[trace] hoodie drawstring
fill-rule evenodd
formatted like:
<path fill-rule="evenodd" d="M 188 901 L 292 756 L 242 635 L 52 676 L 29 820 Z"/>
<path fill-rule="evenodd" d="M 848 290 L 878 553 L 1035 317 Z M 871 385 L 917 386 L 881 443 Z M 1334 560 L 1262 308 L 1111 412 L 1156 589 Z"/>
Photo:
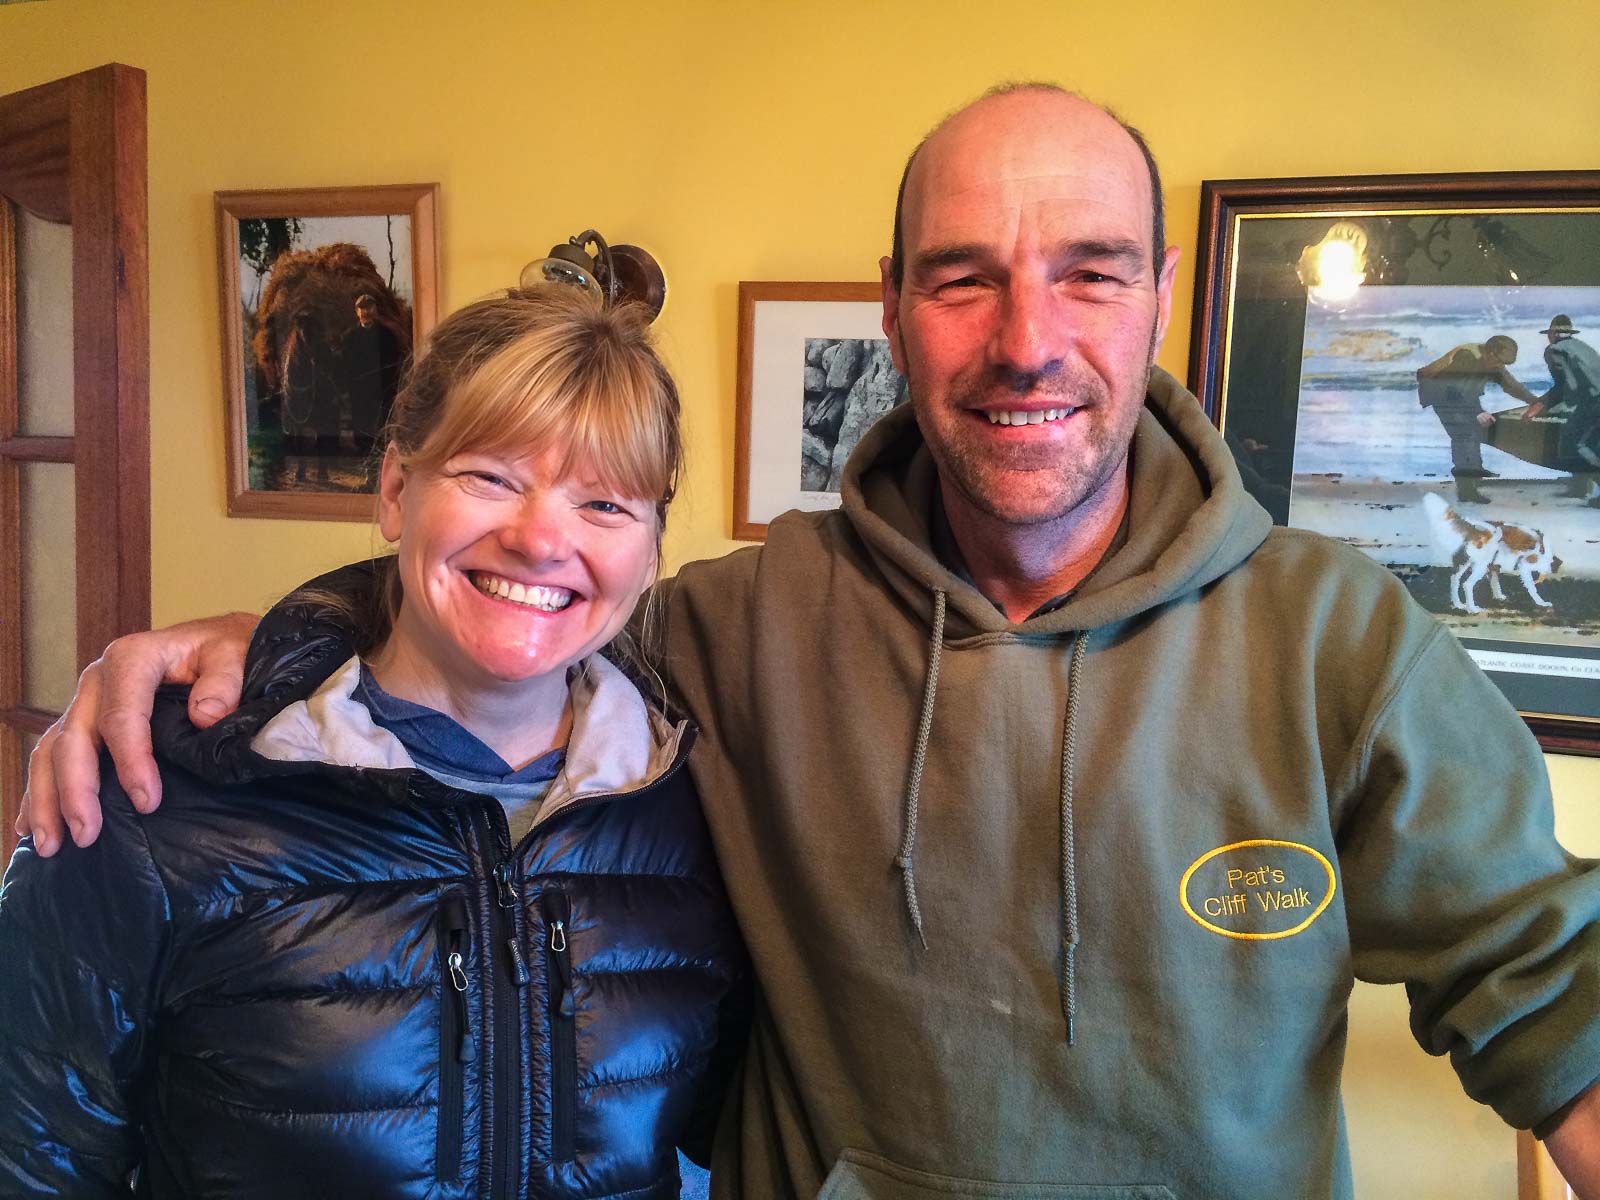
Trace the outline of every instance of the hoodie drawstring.
<path fill-rule="evenodd" d="M 1082 672 L 1090 635 L 1085 630 L 1075 638 L 1068 676 L 1068 695 L 1063 720 L 1061 772 L 1059 790 L 1059 872 L 1061 971 L 1058 981 L 1058 995 L 1065 1023 L 1067 1045 L 1075 1044 L 1076 992 L 1075 953 L 1080 940 L 1077 895 L 1074 810 L 1076 721 Z M 901 844 L 893 865 L 901 871 L 905 905 L 923 950 L 928 947 L 916 892 L 914 859 L 921 783 L 930 736 L 943 642 L 947 597 L 943 591 L 935 591 L 933 621 L 928 667 L 916 741 L 903 809 Z"/>
<path fill-rule="evenodd" d="M 895 863 L 902 875 L 905 903 L 913 925 L 923 949 L 928 949 L 915 887 L 914 858 L 920 787 L 931 729 L 942 647 L 947 597 L 943 591 L 935 591 L 930 656 L 917 737 L 903 811 L 903 838 Z"/>
<path fill-rule="evenodd" d="M 1069 670 L 1068 685 L 1069 690 L 1063 723 L 1060 795 L 1060 833 L 1059 866 L 1061 918 L 1062 973 L 1059 983 L 1060 999 L 1066 1026 L 1066 1039 L 1069 1046 L 1074 1045 L 1076 1004 L 1074 955 L 1079 942 L 1075 856 L 1074 793 L 1074 757 L 1077 707 L 1080 693 L 1080 678 L 1089 635 L 1086 630 L 1076 638 Z"/>

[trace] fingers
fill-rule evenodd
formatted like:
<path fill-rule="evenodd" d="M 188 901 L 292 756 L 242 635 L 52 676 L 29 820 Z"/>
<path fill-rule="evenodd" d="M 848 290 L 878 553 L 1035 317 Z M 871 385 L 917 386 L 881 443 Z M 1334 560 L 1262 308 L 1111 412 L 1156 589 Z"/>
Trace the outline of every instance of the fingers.
<path fill-rule="evenodd" d="M 76 844 L 84 846 L 93 842 L 99 833 L 101 822 L 99 795 L 99 742 L 94 733 L 94 719 L 100 703 L 101 665 L 97 659 L 81 673 L 75 694 L 67 710 L 51 729 L 49 771 L 53 786 L 52 794 L 59 816 Z"/>
<path fill-rule="evenodd" d="M 192 682 L 188 712 L 196 727 L 208 727 L 237 707 L 241 692 L 244 660 L 257 619 L 254 615 L 237 613 L 116 639 L 103 657 L 103 698 L 96 726 L 113 758 L 119 780 L 137 811 L 151 812 L 161 803 L 161 782 L 152 751 L 150 723 L 155 691 L 163 682 Z"/>
<path fill-rule="evenodd" d="M 153 632 L 129 635 L 112 642 L 101 659 L 84 669 L 68 711 L 42 737 L 29 759 L 29 781 L 16 825 L 19 835 L 33 834 L 37 852 L 46 858 L 58 851 L 68 833 L 79 846 L 93 843 L 101 829 L 99 754 L 102 741 L 112 754 L 119 781 L 137 811 L 149 813 L 160 804 L 162 788 L 152 749 L 150 723 L 155 691 L 162 682 L 195 682 L 190 701 L 191 720 L 206 728 L 237 707 L 242 688 L 243 663 L 256 618 L 248 614 L 233 614 Z"/>
<path fill-rule="evenodd" d="M 111 753 L 118 780 L 135 808 L 141 812 L 152 812 L 161 801 L 161 781 L 153 754 L 150 725 L 155 692 L 168 672 L 170 661 L 158 637 L 149 647 L 139 640 L 153 635 L 134 635 L 116 640 L 108 647 L 102 659 L 103 687 L 95 689 L 95 710 L 88 715 L 89 726 Z"/>
<path fill-rule="evenodd" d="M 199 728 L 206 728 L 238 708 L 242 691 L 245 656 L 256 619 L 248 617 L 244 623 L 231 617 L 222 619 L 230 623 L 199 647 L 196 681 L 191 691 L 189 703 L 190 720 Z"/>
<path fill-rule="evenodd" d="M 99 797 L 98 743 L 93 734 L 93 721 L 99 698 L 99 662 L 85 668 L 67 712 L 44 732 L 30 756 L 28 784 L 16 827 L 19 834 L 33 833 L 36 852 L 47 858 L 58 852 L 67 833 L 82 847 L 97 839 L 102 824 Z"/>
<path fill-rule="evenodd" d="M 33 835 L 35 851 L 43 857 L 53 856 L 62 844 L 63 829 L 55 787 L 51 758 L 54 739 L 59 725 L 59 721 L 43 734 L 31 753 L 28 766 L 28 779 L 15 829 L 19 836 Z"/>
<path fill-rule="evenodd" d="M 61 816 L 76 846 L 87 846 L 95 841 L 101 830 L 101 816 L 98 744 L 90 730 L 64 723 L 53 746 L 52 761 Z"/>

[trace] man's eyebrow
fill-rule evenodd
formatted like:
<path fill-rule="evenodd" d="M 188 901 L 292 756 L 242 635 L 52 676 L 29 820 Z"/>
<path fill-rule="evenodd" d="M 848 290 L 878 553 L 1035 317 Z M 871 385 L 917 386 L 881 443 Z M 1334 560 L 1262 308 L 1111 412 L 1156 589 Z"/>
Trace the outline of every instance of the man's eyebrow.
<path fill-rule="evenodd" d="M 1087 239 L 1066 239 L 1055 246 L 1054 257 L 1058 260 L 1108 259 L 1131 265 L 1145 263 L 1148 259 L 1148 250 L 1135 239 Z M 938 246 L 915 253 L 911 265 L 917 270 L 936 270 L 941 268 L 990 261 L 994 256 L 991 248 L 980 243 L 958 243 L 945 246 Z"/>
<path fill-rule="evenodd" d="M 926 270 L 958 265 L 988 259 L 992 254 L 986 246 L 976 243 L 942 246 L 918 252 L 913 259 L 913 267 Z"/>
<path fill-rule="evenodd" d="M 1075 260 L 1084 259 L 1110 259 L 1134 263 L 1148 262 L 1149 251 L 1135 239 L 1087 239 L 1073 240 L 1069 239 L 1056 246 L 1056 257 Z"/>

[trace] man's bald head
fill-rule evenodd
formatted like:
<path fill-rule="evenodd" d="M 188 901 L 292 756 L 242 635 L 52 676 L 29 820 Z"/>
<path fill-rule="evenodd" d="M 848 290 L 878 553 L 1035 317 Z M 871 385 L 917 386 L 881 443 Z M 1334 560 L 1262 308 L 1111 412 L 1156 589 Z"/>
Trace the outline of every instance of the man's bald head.
<path fill-rule="evenodd" d="M 924 137 L 908 158 L 899 185 L 894 215 L 891 273 L 892 282 L 897 289 L 902 285 L 904 269 L 904 212 L 907 187 L 919 155 L 932 139 L 951 122 L 975 106 L 995 98 L 1027 93 L 1052 94 L 1078 101 L 1097 109 L 1121 127 L 1138 149 L 1148 169 L 1152 212 L 1152 262 L 1157 275 L 1161 272 L 1165 249 L 1164 212 L 1163 192 L 1157 163 L 1143 135 L 1108 109 L 1057 85 L 1045 82 L 1022 82 L 998 85 L 976 100 L 950 114 Z"/>

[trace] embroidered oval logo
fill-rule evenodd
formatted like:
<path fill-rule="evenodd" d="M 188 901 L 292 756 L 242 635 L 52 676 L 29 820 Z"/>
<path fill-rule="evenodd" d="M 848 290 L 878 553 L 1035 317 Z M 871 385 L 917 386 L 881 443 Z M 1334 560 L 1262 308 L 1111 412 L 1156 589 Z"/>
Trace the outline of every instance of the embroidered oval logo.
<path fill-rule="evenodd" d="M 1300 843 L 1269 839 L 1253 839 L 1217 847 L 1198 858 L 1185 872 L 1180 883 L 1180 899 L 1185 912 L 1205 929 L 1225 937 L 1248 940 L 1271 940 L 1294 936 L 1309 927 L 1331 903 L 1336 889 L 1336 874 L 1330 861 L 1318 851 Z"/>

